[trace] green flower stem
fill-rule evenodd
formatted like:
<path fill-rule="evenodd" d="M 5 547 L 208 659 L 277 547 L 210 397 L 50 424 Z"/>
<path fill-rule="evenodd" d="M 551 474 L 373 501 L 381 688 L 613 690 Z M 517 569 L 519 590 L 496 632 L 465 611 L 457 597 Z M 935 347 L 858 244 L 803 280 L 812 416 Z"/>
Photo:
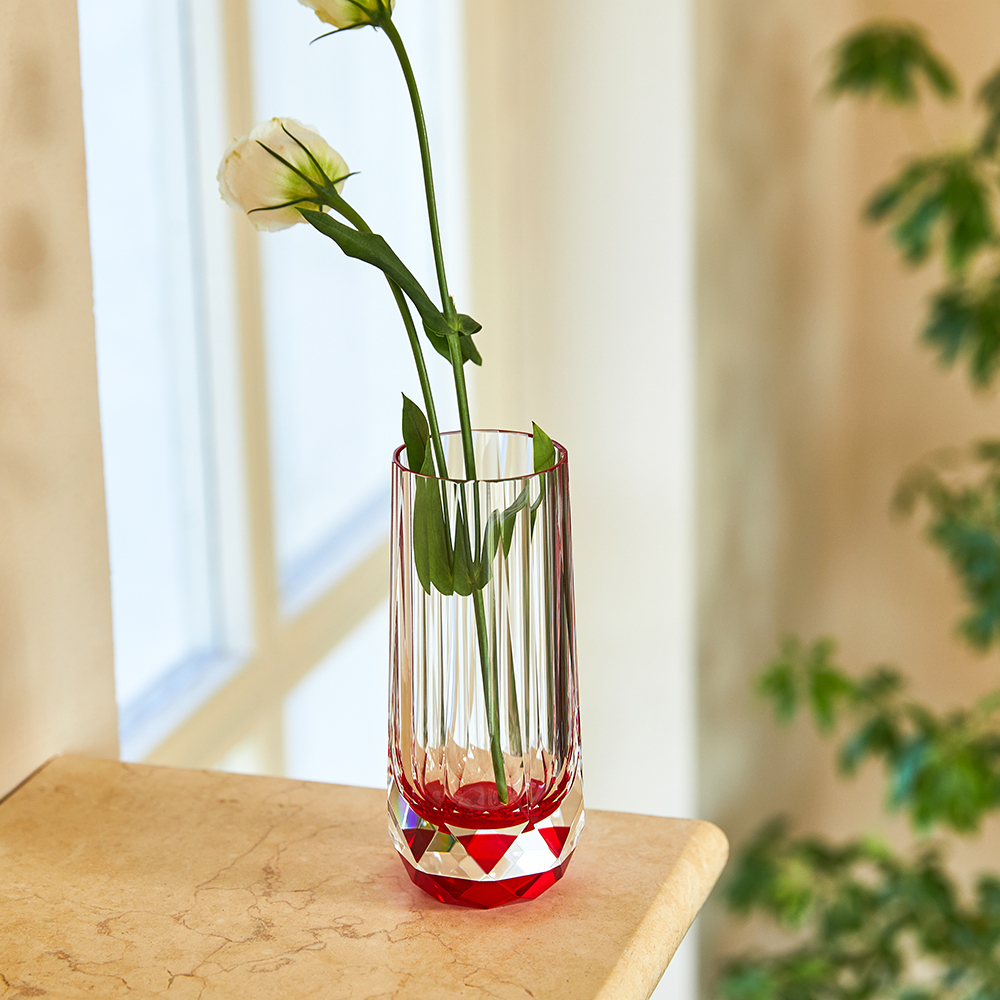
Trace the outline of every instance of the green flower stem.
<path fill-rule="evenodd" d="M 426 412 L 439 474 L 443 480 L 448 478 L 447 468 L 432 391 L 424 357 L 416 328 L 406 299 L 402 291 L 396 283 L 387 278 L 404 323 L 416 366 Z"/>
<path fill-rule="evenodd" d="M 434 252 L 436 270 L 444 314 L 453 328 L 457 329 L 456 311 L 449 293 L 442 250 L 429 144 L 424 113 L 415 77 L 403 42 L 389 14 L 385 13 L 376 23 L 384 30 L 394 48 L 403 73 L 411 100 L 418 136 L 431 235 Z M 472 479 L 475 474 L 469 474 Z"/>
<path fill-rule="evenodd" d="M 509 800 L 509 792 L 506 779 L 505 764 L 500 738 L 500 721 L 497 667 L 490 655 L 482 588 L 472 586 L 478 643 L 486 704 L 487 718 L 495 780 L 499 799 L 505 805 Z M 467 393 L 458 334 L 448 335 L 449 352 L 455 376 L 456 391 L 458 399 L 467 474 L 474 483 L 475 477 L 475 459 L 469 422 Z M 473 485 L 476 548 L 469 547 L 477 562 L 480 554 L 478 541 L 481 535 L 481 519 L 478 489 Z M 467 513 L 464 520 L 467 529 L 469 522 Z"/>
<path fill-rule="evenodd" d="M 424 114 L 417 84 L 406 49 L 389 13 L 385 11 L 375 22 L 385 31 L 395 51 L 405 79 L 413 110 L 418 137 L 432 243 L 443 312 L 449 325 L 456 332 L 447 336 L 455 382 L 464 455 L 466 478 L 471 481 L 476 480 L 476 464 L 463 362 L 458 332 L 459 324 L 455 307 L 449 292 L 441 242 L 430 150 Z M 498 680 L 496 668 L 490 655 L 486 625 L 484 603 L 481 588 L 472 587 L 478 642 L 487 708 L 487 719 L 498 798 L 505 804 L 510 800 L 500 739 Z M 474 492 L 476 548 L 470 547 L 470 552 L 478 552 L 481 529 L 478 495 Z M 464 520 L 467 528 L 469 524 L 467 515 Z"/>
<path fill-rule="evenodd" d="M 449 325 L 457 334 L 448 337 L 452 364 L 454 370 L 467 479 L 476 479 L 475 461 L 468 401 L 461 355 L 457 333 L 459 329 L 456 309 L 449 292 L 441 240 L 430 150 L 425 118 L 417 84 L 404 43 L 389 14 L 383 13 L 377 22 L 387 35 L 395 51 L 403 73 L 411 101 L 417 131 L 435 265 L 443 312 Z"/>
<path fill-rule="evenodd" d="M 471 480 L 476 479 L 476 466 L 468 399 L 459 334 L 450 334 L 447 338 L 451 363 L 453 369 L 462 439 L 466 477 Z"/>
<path fill-rule="evenodd" d="M 507 804 L 509 800 L 509 792 L 506 779 L 505 762 L 499 736 L 499 699 L 497 671 L 490 658 L 486 628 L 484 601 L 481 588 L 473 587 L 473 597 L 477 627 L 477 633 L 486 702 L 492 761 L 498 797 L 501 803 Z"/>

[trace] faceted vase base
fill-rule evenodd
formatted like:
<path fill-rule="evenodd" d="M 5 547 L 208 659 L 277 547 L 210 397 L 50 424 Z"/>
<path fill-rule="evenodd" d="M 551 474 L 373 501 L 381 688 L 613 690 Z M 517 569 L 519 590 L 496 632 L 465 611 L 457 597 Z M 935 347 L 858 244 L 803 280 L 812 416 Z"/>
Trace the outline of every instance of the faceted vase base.
<path fill-rule="evenodd" d="M 526 820 L 510 827 L 477 829 L 446 822 L 437 824 L 418 815 L 394 782 L 390 783 L 388 804 L 390 833 L 412 882 L 442 903 L 486 909 L 535 898 L 556 883 L 566 871 L 584 823 L 582 782 L 578 776 L 557 809 L 538 822 Z"/>
<path fill-rule="evenodd" d="M 469 879 L 430 875 L 416 868 L 401 856 L 406 871 L 413 883 L 442 903 L 484 909 L 535 899 L 561 878 L 568 866 L 570 857 L 550 871 L 539 874 L 498 880 L 487 879 L 480 881 Z"/>

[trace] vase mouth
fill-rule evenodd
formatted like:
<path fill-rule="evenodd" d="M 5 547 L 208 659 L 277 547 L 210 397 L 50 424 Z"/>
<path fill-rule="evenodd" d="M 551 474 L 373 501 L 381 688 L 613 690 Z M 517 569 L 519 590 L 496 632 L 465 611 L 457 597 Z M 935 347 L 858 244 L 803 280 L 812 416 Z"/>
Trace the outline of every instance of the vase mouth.
<path fill-rule="evenodd" d="M 544 469 L 519 475 L 494 477 L 484 477 L 471 480 L 463 478 L 428 475 L 412 470 L 402 463 L 401 457 L 406 448 L 405 444 L 399 445 L 393 454 L 392 463 L 394 468 L 400 472 L 420 478 L 444 482 L 465 483 L 489 483 L 518 482 L 542 476 L 555 470 L 568 465 L 568 453 L 566 448 L 553 438 L 552 443 L 556 451 L 556 462 Z M 503 435 L 531 440 L 533 435 L 527 432 L 488 428 L 474 428 L 472 434 L 488 434 Z M 442 439 L 460 437 L 461 430 L 441 432 Z"/>

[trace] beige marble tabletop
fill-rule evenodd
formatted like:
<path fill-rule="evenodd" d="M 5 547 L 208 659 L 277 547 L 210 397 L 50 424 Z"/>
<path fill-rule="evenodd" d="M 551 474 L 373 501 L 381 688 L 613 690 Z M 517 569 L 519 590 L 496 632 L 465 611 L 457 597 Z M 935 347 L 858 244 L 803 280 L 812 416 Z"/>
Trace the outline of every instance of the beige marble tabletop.
<path fill-rule="evenodd" d="M 312 997 L 330 1000 L 637 1000 L 647 999 L 726 862 L 727 844 L 720 830 L 707 823 L 592 811 L 566 877 L 538 900 L 485 912 L 440 905 L 411 885 L 387 838 L 385 795 L 376 790 L 130 764 L 64 756 L 50 762 L 0 804 L 0 998 L 166 998 L 170 1000 L 277 1000 Z"/>

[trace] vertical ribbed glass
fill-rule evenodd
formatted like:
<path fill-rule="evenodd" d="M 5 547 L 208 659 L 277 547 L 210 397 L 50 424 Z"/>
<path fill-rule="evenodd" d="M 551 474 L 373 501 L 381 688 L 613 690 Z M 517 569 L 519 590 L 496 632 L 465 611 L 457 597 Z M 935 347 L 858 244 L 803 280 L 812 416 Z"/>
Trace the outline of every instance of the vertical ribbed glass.
<path fill-rule="evenodd" d="M 553 467 L 534 473 L 532 435 L 499 431 L 478 431 L 474 433 L 478 480 L 458 481 L 464 470 L 460 435 L 443 435 L 451 480 L 422 476 L 406 469 L 406 448 L 398 449 L 393 461 L 390 741 L 390 795 L 402 796 L 397 812 L 410 808 L 428 830 L 493 831 L 494 835 L 534 827 L 556 814 L 573 788 L 580 801 L 546 863 L 548 870 L 569 859 L 582 823 L 581 769 L 567 453 L 558 443 Z M 470 864 L 457 873 L 441 861 L 449 852 L 439 850 L 437 860 L 417 854 L 418 867 L 459 877 L 509 879 L 526 873 L 523 866 Z M 428 570 L 428 505 L 433 500 L 445 526 L 447 568 Z M 400 848 L 410 868 L 414 852 Z M 502 759 L 503 771 L 499 781 L 495 765 Z"/>

